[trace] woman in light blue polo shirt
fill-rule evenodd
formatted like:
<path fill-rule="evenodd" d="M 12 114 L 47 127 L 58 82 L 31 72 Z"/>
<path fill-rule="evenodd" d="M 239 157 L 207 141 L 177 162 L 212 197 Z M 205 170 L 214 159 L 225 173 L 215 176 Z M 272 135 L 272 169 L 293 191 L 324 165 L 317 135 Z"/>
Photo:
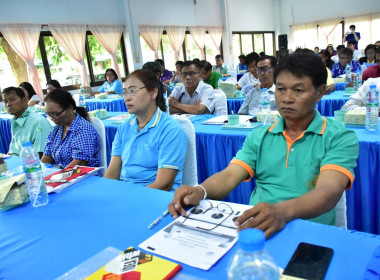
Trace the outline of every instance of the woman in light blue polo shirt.
<path fill-rule="evenodd" d="M 152 72 L 148 70 L 136 70 L 128 76 L 125 83 L 126 87 L 125 103 L 129 113 L 135 114 L 135 116 L 125 121 L 118 129 L 113 144 L 111 161 L 104 177 L 112 179 L 122 180 L 143 186 L 170 191 L 175 189 L 181 185 L 182 181 L 182 172 L 187 146 L 187 138 L 181 126 L 169 114 L 165 113 L 166 109 L 165 102 L 163 96 L 163 88 L 156 75 Z"/>
<path fill-rule="evenodd" d="M 105 74 L 106 80 L 102 86 L 98 91 L 99 92 L 107 92 L 110 94 L 122 94 L 123 92 L 123 88 L 122 84 L 118 79 L 118 77 L 114 69 L 110 68 L 106 70 Z"/>

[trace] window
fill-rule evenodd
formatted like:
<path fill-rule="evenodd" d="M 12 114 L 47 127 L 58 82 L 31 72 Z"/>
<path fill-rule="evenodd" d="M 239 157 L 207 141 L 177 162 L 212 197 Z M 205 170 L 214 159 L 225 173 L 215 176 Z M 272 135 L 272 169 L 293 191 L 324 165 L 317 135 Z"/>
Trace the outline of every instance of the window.
<path fill-rule="evenodd" d="M 53 79 L 58 80 L 62 87 L 66 90 L 71 90 L 79 87 L 81 83 L 81 73 L 79 64 L 67 54 L 59 45 L 50 32 L 42 31 L 40 35 L 39 43 L 34 62 L 42 88 L 45 89 L 47 81 Z M 85 54 L 85 63 L 90 80 L 90 86 L 94 86 L 101 85 L 105 80 L 104 73 L 106 69 L 111 67 L 111 55 L 105 50 L 91 33 L 87 31 Z M 26 67 L 16 67 L 19 63 L 14 63 L 13 60 L 8 58 L 0 41 L 0 83 L 3 88 L 10 86 L 18 86 L 16 81 L 21 79 L 27 81 Z M 128 72 L 123 36 L 121 38 L 116 55 L 121 75 L 120 79 L 125 78 Z M 10 63 L 13 63 L 13 70 Z M 2 40 L 6 39 L 0 38 Z"/>
<path fill-rule="evenodd" d="M 186 32 L 182 48 L 182 51 L 180 51 L 180 60 L 184 61 L 187 60 L 192 60 L 195 58 L 202 59 L 201 52 L 192 37 L 190 32 L 186 31 Z M 175 71 L 175 59 L 174 52 L 170 44 L 166 31 L 164 31 L 162 36 L 160 45 L 159 50 L 159 58 L 164 59 L 166 69 Z M 205 45 L 204 49 L 206 56 L 206 60 L 210 62 L 211 64 L 215 64 L 215 56 L 220 53 L 215 47 L 211 39 L 210 35 L 206 32 L 205 41 Z M 154 53 L 149 47 L 146 43 L 144 39 L 140 35 L 140 40 L 142 51 L 143 62 L 154 61 Z"/>
<path fill-rule="evenodd" d="M 246 55 L 254 51 L 258 53 L 263 52 L 268 55 L 275 55 L 274 42 L 274 32 L 233 32 L 232 36 L 233 46 L 234 65 L 238 65 L 239 61 L 238 57 L 242 54 Z"/>

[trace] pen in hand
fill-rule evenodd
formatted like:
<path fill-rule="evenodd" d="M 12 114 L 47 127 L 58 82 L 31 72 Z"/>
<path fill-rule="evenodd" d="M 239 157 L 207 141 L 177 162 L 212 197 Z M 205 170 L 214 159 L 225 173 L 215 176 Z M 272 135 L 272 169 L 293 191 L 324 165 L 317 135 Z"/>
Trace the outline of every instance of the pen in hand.
<path fill-rule="evenodd" d="M 148 227 L 148 229 L 151 229 L 152 228 L 157 224 L 168 214 L 168 210 L 165 210 L 160 217 L 159 217 L 151 223 Z"/>

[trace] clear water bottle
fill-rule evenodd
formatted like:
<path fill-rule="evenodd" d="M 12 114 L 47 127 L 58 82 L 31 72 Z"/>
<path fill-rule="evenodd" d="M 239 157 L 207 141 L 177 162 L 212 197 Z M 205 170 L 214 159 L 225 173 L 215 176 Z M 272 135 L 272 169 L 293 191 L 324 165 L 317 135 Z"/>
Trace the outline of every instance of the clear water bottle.
<path fill-rule="evenodd" d="M 222 78 L 219 78 L 218 83 L 218 89 L 221 89 L 221 84 L 223 80 Z"/>
<path fill-rule="evenodd" d="M 351 80 L 351 67 L 350 63 L 348 63 L 345 68 L 345 82 L 349 83 Z"/>
<path fill-rule="evenodd" d="M 366 95 L 366 124 L 365 126 L 367 130 L 373 131 L 377 129 L 378 128 L 378 124 L 379 104 L 379 94 L 377 88 L 376 90 L 376 85 L 370 85 L 370 89 L 368 91 Z"/>
<path fill-rule="evenodd" d="M 357 92 L 359 88 L 362 84 L 362 74 L 360 69 L 358 69 L 355 74 L 354 79 L 354 91 Z"/>
<path fill-rule="evenodd" d="M 23 147 L 21 151 L 20 155 L 26 178 L 26 181 L 30 199 L 32 206 L 37 207 L 45 205 L 48 203 L 48 195 L 42 171 L 40 159 L 38 153 L 34 150 L 31 142 L 27 141 L 22 144 Z"/>
<path fill-rule="evenodd" d="M 238 238 L 238 242 L 239 248 L 235 255 L 231 260 L 228 269 L 228 276 L 229 280 L 268 280 L 279 279 L 280 275 L 278 266 L 275 263 L 273 259 L 269 254 L 264 247 L 265 243 L 265 234 L 260 230 L 252 228 L 245 229 L 240 232 Z"/>
<path fill-rule="evenodd" d="M 270 96 L 268 92 L 267 88 L 263 88 L 261 93 L 260 98 L 261 112 L 262 124 L 265 125 L 271 124 L 271 115 L 270 100 Z"/>
<path fill-rule="evenodd" d="M 166 111 L 169 115 L 170 114 L 169 109 L 169 100 L 168 98 L 167 93 L 168 92 L 164 91 L 163 95 L 165 102 L 166 107 Z"/>
<path fill-rule="evenodd" d="M 85 97 L 84 90 L 82 87 L 80 90 L 78 104 L 79 107 L 85 107 Z"/>

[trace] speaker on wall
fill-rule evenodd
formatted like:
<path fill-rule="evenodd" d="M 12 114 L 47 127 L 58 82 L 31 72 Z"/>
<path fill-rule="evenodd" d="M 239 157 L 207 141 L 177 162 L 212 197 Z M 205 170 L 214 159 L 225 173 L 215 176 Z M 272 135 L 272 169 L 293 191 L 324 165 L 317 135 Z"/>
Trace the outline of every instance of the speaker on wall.
<path fill-rule="evenodd" d="M 279 50 L 286 50 L 288 49 L 288 45 L 287 34 L 281 34 L 283 35 L 278 35 L 278 38 Z"/>

